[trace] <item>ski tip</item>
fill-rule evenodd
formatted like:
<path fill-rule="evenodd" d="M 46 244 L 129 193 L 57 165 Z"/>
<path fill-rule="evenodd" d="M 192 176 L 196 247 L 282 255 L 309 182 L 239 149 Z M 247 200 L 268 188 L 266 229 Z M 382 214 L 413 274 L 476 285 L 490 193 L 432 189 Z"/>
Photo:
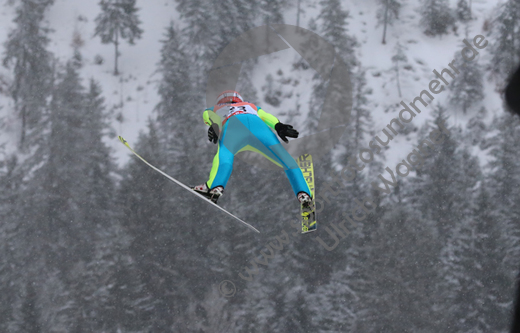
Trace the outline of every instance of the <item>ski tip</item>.
<path fill-rule="evenodd" d="M 118 139 L 124 144 L 128 143 L 127 142 L 122 136 L 118 136 Z"/>

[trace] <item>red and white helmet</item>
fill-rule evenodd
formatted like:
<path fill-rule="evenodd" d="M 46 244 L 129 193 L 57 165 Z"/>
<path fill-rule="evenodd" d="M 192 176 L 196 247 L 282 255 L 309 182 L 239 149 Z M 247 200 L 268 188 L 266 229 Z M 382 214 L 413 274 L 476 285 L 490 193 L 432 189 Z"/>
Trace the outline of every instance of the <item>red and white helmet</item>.
<path fill-rule="evenodd" d="M 219 95 L 217 99 L 217 104 L 238 103 L 240 103 L 244 101 L 240 94 L 238 92 L 231 90 L 226 90 Z"/>

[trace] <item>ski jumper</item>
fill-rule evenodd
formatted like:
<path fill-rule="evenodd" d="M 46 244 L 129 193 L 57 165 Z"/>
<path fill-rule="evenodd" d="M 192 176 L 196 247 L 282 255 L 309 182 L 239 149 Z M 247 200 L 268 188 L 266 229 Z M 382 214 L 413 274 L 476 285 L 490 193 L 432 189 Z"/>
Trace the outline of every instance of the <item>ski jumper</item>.
<path fill-rule="evenodd" d="M 277 165 L 283 168 L 296 195 L 300 192 L 304 192 L 312 196 L 310 189 L 304 178 L 303 174 L 293 157 L 288 153 L 272 130 L 279 121 L 276 117 L 266 112 L 259 107 L 249 102 L 228 104 L 219 104 L 204 111 L 203 116 L 204 122 L 209 126 L 216 123 L 221 126 L 217 150 L 207 184 L 210 189 L 219 186 L 225 187 L 232 172 L 234 157 L 237 153 L 244 151 L 256 151 Z"/>

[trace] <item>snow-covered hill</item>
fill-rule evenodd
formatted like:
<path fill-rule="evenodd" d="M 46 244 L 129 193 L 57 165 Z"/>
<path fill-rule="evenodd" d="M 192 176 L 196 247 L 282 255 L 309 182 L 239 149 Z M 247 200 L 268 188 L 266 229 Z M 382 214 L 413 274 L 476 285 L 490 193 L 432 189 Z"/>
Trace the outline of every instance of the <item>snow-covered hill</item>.
<path fill-rule="evenodd" d="M 121 43 L 119 63 L 120 75 L 114 77 L 114 44 L 102 44 L 99 37 L 94 37 L 95 19 L 100 11 L 97 1 L 86 1 L 82 2 L 62 0 L 56 0 L 46 15 L 48 27 L 52 28 L 50 51 L 63 63 L 72 58 L 73 54 L 72 40 L 79 37 L 84 44 L 79 48 L 83 59 L 82 77 L 86 80 L 93 78 L 101 84 L 108 109 L 113 110 L 113 127 L 118 135 L 122 135 L 130 141 L 135 141 L 140 130 L 144 128 L 147 120 L 158 101 L 156 85 L 157 77 L 155 73 L 160 54 L 161 40 L 169 23 L 180 21 L 173 1 L 141 2 L 139 14 L 144 32 L 141 39 L 136 41 L 134 46 L 125 42 Z M 12 109 L 12 102 L 4 95 L 2 99 L 2 115 L 7 116 L 9 125 L 2 139 L 14 145 L 19 135 L 19 127 Z M 13 27 L 14 7 L 3 4 L 2 9 L 0 42 L 5 43 L 9 30 Z M 129 157 L 118 141 L 114 136 L 110 142 L 119 164 L 123 164 Z M 9 72 L 3 67 L 0 73 L 9 82 Z"/>
<path fill-rule="evenodd" d="M 96 1 L 81 2 L 62 0 L 56 0 L 46 15 L 48 26 L 52 29 L 50 49 L 63 63 L 73 56 L 72 38 L 80 39 L 83 44 L 80 49 L 83 59 L 82 75 L 84 79 L 93 78 L 101 83 L 108 108 L 113 111 L 113 127 L 116 133 L 125 136 L 129 142 L 135 142 L 139 132 L 145 128 L 147 119 L 158 102 L 156 66 L 159 60 L 160 41 L 169 22 L 173 21 L 179 27 L 183 27 L 173 0 L 138 1 L 139 14 L 144 32 L 143 36 L 133 46 L 123 42 L 120 48 L 121 55 L 119 64 L 121 75 L 113 76 L 114 58 L 114 47 L 110 44 L 102 44 L 99 37 L 94 37 L 95 18 L 101 9 Z M 466 34 L 471 38 L 479 33 L 489 38 L 483 29 L 484 21 L 488 19 L 497 3 L 486 1 L 473 1 L 473 12 L 475 19 L 467 25 L 459 23 L 456 31 L 442 37 L 427 37 L 420 28 L 419 1 L 406 1 L 401 10 L 399 20 L 389 27 L 385 44 L 381 44 L 383 27 L 377 24 L 376 13 L 378 8 L 377 1 L 345 0 L 341 3 L 350 13 L 348 32 L 355 37 L 360 45 L 356 53 L 366 72 L 368 87 L 373 90 L 370 102 L 376 133 L 398 115 L 400 101 L 410 102 L 421 92 L 434 77 L 433 69 L 442 70 L 462 48 L 462 41 Z M 258 103 L 266 109 L 282 118 L 299 103 L 301 113 L 307 112 L 313 74 L 307 71 L 293 71 L 291 65 L 298 56 L 294 50 L 286 50 L 275 54 L 259 57 L 253 72 L 253 81 L 256 86 Z M 12 101 L 2 93 L 0 115 L 6 119 L 6 127 L 0 137 L 9 147 L 14 147 L 19 134 L 19 125 L 13 111 Z M 264 97 L 267 74 L 276 79 L 290 77 L 294 83 L 281 85 L 283 101 L 278 107 L 265 103 Z M 398 160 L 416 144 L 413 139 L 397 136 L 390 146 L 387 159 L 390 164 Z M 485 98 L 482 104 L 489 111 L 488 116 L 501 110 L 501 100 L 493 83 L 485 81 Z M 0 42 L 4 43 L 9 31 L 13 28 L 14 6 L 3 3 L 0 14 Z M 402 45 L 408 60 L 405 70 L 400 73 L 401 97 L 398 92 L 392 58 L 396 51 L 397 42 Z M 304 2 L 305 7 L 300 19 L 302 26 L 307 27 L 310 19 L 316 18 L 319 12 L 319 6 Z M 120 165 L 124 164 L 129 156 L 114 136 L 110 144 Z M 463 124 L 473 115 L 455 112 L 451 115 L 450 124 Z M 0 88 L 4 92 L 12 74 L 5 68 L 0 68 Z M 296 9 L 292 7 L 284 11 L 286 24 L 296 24 Z M 420 126 L 429 116 L 431 104 L 410 126 Z M 485 48 L 477 59 L 479 66 L 485 67 L 489 54 Z M 435 102 L 444 103 L 448 95 L 447 91 L 435 96 Z M 456 0 L 451 0 L 452 9 L 456 7 Z M 301 134 L 310 134 L 303 126 Z"/>

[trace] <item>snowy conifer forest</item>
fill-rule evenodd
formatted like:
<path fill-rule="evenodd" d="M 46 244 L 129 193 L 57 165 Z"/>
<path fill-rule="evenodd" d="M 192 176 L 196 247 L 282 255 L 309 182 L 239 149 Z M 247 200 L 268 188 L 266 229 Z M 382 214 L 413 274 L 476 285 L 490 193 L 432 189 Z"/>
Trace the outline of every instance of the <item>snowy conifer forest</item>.
<path fill-rule="evenodd" d="M 520 62 L 520 2 L 516 0 L 248 0 L 2 0 L 0 8 L 0 332 L 26 333 L 67 332 L 297 333 L 302 332 L 472 333 L 508 332 L 512 314 L 516 276 L 520 267 L 520 118 L 507 110 L 502 93 L 507 81 Z M 220 52 L 237 37 L 257 26 L 287 24 L 306 28 L 328 41 L 349 69 L 352 88 L 351 120 L 336 145 L 314 161 L 317 199 L 321 200 L 316 233 L 294 234 L 300 208 L 282 169 L 262 168 L 236 156 L 233 173 L 219 205 L 262 231 L 258 235 L 144 165 L 117 140 L 121 134 L 143 158 L 185 184 L 196 185 L 207 181 L 217 146 L 209 142 L 202 114 L 206 106 L 207 76 Z M 310 140 L 318 125 L 328 85 L 298 52 L 290 48 L 243 62 L 236 88 L 245 98 L 300 131 L 300 140 Z M 386 126 L 414 101 L 420 111 L 404 126 Z M 414 157 L 415 165 L 406 166 L 407 157 L 435 132 L 444 138 Z M 443 84 L 443 90 L 429 97 L 433 80 Z M 346 177 L 347 166 L 358 165 L 354 177 Z M 368 163 L 360 163 L 369 148 L 374 155 Z M 365 216 L 353 221 L 352 212 Z M 362 202 L 369 197 L 374 205 Z"/>

